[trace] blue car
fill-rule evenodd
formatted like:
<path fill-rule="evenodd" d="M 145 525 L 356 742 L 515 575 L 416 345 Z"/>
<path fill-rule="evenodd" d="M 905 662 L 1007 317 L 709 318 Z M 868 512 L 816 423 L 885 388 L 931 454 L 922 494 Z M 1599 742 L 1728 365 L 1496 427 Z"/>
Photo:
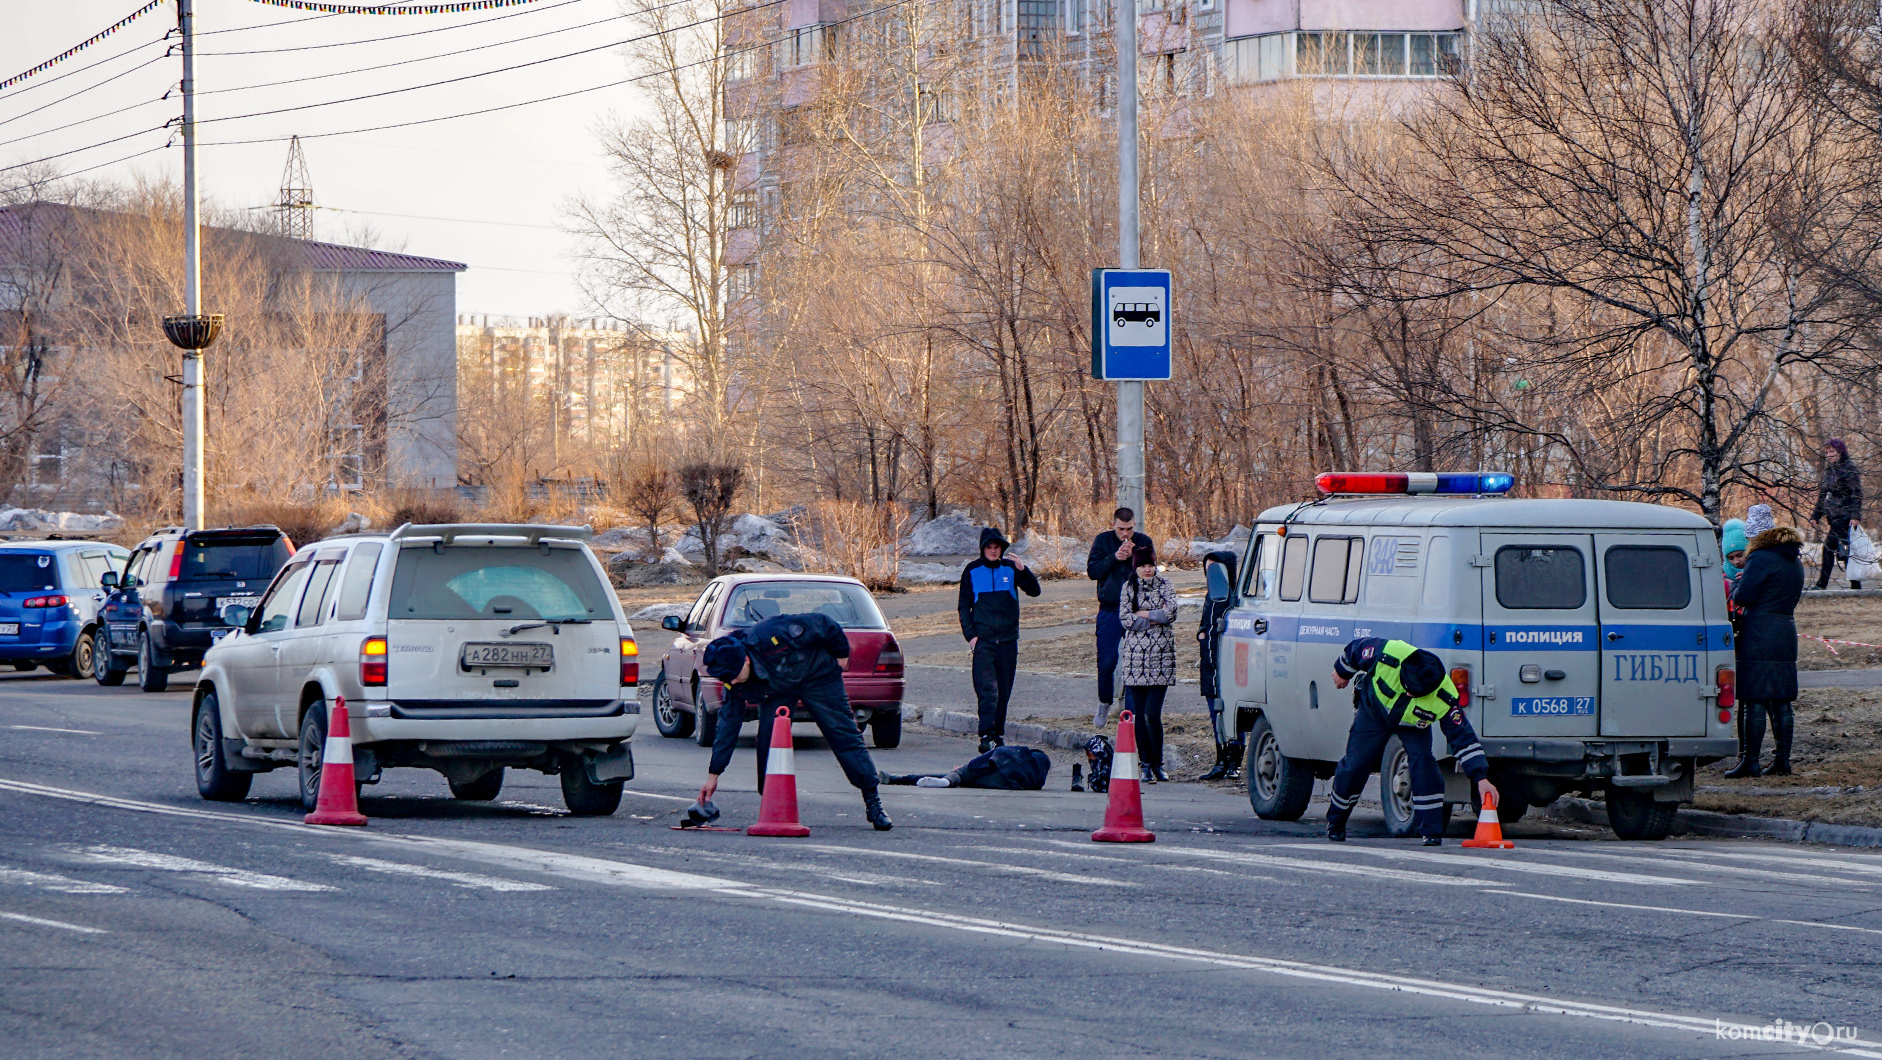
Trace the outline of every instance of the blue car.
<path fill-rule="evenodd" d="M 100 608 L 105 596 L 100 583 L 105 572 L 123 568 L 130 555 L 124 547 L 99 542 L 46 540 L 0 543 L 0 664 L 11 664 L 16 670 L 30 671 L 43 666 L 55 673 L 81 677 L 91 676 Z"/>

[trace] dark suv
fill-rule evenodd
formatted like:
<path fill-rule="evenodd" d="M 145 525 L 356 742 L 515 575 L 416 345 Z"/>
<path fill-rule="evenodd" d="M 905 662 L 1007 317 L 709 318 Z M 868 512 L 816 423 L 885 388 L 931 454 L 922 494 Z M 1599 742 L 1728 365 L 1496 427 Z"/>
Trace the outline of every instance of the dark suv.
<path fill-rule="evenodd" d="M 174 526 L 157 531 L 134 550 L 121 574 L 106 573 L 100 638 L 93 654 L 93 676 L 101 685 L 119 685 L 134 664 L 139 670 L 139 687 L 148 692 L 164 692 L 171 670 L 199 668 L 206 649 L 230 629 L 220 616 L 223 605 L 240 604 L 253 608 L 259 595 L 294 552 L 293 545 L 279 528 L 267 525 L 190 532 Z"/>

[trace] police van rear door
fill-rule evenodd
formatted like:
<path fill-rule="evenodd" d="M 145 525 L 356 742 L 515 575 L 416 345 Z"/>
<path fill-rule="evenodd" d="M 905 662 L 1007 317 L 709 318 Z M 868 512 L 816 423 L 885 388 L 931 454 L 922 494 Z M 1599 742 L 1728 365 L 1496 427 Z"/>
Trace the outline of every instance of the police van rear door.
<path fill-rule="evenodd" d="M 1480 559 L 1483 580 L 1484 664 L 1479 684 L 1495 694 L 1482 697 L 1482 735 L 1494 737 L 1590 737 L 1598 734 L 1600 663 L 1592 539 L 1590 535 L 1546 533 L 1482 534 Z"/>
<path fill-rule="evenodd" d="M 1227 615 L 1217 657 L 1217 670 L 1222 696 L 1232 710 L 1241 703 L 1255 706 L 1267 704 L 1268 644 L 1279 571 L 1281 539 L 1272 526 L 1257 529 L 1244 562 L 1239 606 Z"/>
<path fill-rule="evenodd" d="M 1713 684 L 1708 665 L 1703 574 L 1718 578 L 1717 569 L 1694 567 L 1693 557 L 1698 554 L 1696 536 L 1691 532 L 1596 533 L 1595 540 L 1601 587 L 1601 735 L 1612 737 L 1704 736 L 1709 702 L 1702 697 Z"/>

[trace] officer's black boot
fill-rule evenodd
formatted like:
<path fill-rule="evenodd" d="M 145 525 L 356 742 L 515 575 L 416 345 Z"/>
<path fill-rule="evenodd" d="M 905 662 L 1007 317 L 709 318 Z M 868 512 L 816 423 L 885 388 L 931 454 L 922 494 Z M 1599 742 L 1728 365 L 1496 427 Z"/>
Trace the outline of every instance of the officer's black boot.
<path fill-rule="evenodd" d="M 1766 773 L 1773 775 L 1792 775 L 1790 757 L 1794 727 L 1794 703 L 1773 703 L 1768 709 L 1776 744 L 1773 763 Z"/>
<path fill-rule="evenodd" d="M 1239 780 L 1242 776 L 1245 749 L 1243 741 L 1239 739 L 1234 743 L 1227 746 L 1227 770 L 1225 774 L 1225 779 L 1232 780 Z"/>
<path fill-rule="evenodd" d="M 893 829 L 893 823 L 886 813 L 881 803 L 878 791 L 874 789 L 870 789 L 863 792 L 867 820 L 879 831 L 887 831 Z"/>
<path fill-rule="evenodd" d="M 1329 813 L 1328 819 L 1327 840 L 1334 842 L 1343 842 L 1347 840 L 1346 826 L 1349 815 Z"/>
<path fill-rule="evenodd" d="M 1218 743 L 1216 747 L 1216 759 L 1212 768 L 1200 776 L 1199 780 L 1207 781 L 1224 779 L 1228 772 L 1227 746 Z"/>
<path fill-rule="evenodd" d="M 1071 783 L 1070 791 L 1081 792 L 1085 790 L 1084 784 L 1082 780 L 1082 765 L 1078 763 L 1074 763 L 1072 768 Z"/>
<path fill-rule="evenodd" d="M 1422 846 L 1434 847 L 1443 845 L 1441 836 L 1425 836 L 1422 841 Z"/>

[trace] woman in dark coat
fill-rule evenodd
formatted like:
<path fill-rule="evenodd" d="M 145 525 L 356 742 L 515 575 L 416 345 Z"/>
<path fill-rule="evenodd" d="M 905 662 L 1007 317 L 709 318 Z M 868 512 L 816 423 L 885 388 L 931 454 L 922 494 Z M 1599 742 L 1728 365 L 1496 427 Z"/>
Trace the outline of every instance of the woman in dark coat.
<path fill-rule="evenodd" d="M 1804 569 L 1799 557 L 1803 539 L 1792 527 L 1774 527 L 1754 536 L 1732 600 L 1744 612 L 1736 641 L 1737 692 L 1746 725 L 1740 764 L 1725 775 L 1729 777 L 1758 777 L 1762 772 L 1789 775 L 1794 722 L 1794 702 L 1798 693 L 1797 670 L 1797 631 L 1793 615 L 1804 585 Z M 1761 770 L 1759 760 L 1767 713 L 1776 739 L 1775 758 L 1769 770 Z"/>

